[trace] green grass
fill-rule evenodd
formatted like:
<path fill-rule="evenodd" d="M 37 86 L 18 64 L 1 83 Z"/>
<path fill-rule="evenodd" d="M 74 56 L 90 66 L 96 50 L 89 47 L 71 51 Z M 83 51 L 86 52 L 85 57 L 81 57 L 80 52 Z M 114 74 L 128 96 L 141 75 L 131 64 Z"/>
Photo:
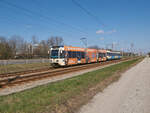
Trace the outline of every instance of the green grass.
<path fill-rule="evenodd" d="M 24 71 L 35 69 L 45 68 L 46 67 L 50 67 L 50 63 L 33 63 L 29 64 L 12 64 L 4 66 L 0 66 L 0 74 L 13 72 Z"/>
<path fill-rule="evenodd" d="M 128 61 L 118 64 L 101 69 L 91 72 L 86 73 L 80 76 L 75 77 L 57 82 L 37 87 L 32 89 L 17 93 L 6 96 L 1 96 L 0 99 L 0 113 L 41 113 L 50 112 L 55 109 L 59 108 L 59 106 L 63 104 L 71 98 L 81 94 L 81 92 L 86 92 L 89 88 L 93 87 L 98 84 L 106 78 L 113 75 L 113 74 L 119 70 L 124 70 L 126 69 L 133 64 L 139 60 L 137 59 L 129 61 Z"/>

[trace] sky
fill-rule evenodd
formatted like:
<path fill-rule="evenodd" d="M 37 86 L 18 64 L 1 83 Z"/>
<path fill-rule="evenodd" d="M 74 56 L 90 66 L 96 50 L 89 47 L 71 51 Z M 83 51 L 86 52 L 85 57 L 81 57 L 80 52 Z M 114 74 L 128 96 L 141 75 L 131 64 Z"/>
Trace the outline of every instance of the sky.
<path fill-rule="evenodd" d="M 51 36 L 59 36 L 63 38 L 65 45 L 69 45 L 83 47 L 84 45 L 80 39 L 84 37 L 87 41 L 88 46 L 97 45 L 100 47 L 110 47 L 113 42 L 114 46 L 114 49 L 129 50 L 133 44 L 133 48 L 137 51 L 143 51 L 145 52 L 150 51 L 150 0 L 0 0 L 0 36 L 10 37 L 14 35 L 18 35 L 24 37 L 25 40 L 30 41 L 32 36 L 36 36 L 40 40 L 45 40 Z M 75 2 L 79 3 L 82 8 L 75 4 Z"/>

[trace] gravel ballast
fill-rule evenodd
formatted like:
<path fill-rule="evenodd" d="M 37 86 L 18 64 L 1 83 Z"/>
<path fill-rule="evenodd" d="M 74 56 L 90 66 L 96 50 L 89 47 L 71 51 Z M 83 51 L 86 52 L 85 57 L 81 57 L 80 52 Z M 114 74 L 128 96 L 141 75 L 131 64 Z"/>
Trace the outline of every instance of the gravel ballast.
<path fill-rule="evenodd" d="M 85 73 L 100 69 L 113 65 L 118 64 L 118 63 L 112 63 L 114 64 L 110 64 L 103 66 L 95 67 L 97 68 L 87 69 L 71 73 L 62 75 L 60 76 L 55 76 L 48 78 L 44 79 L 31 82 L 24 84 L 19 85 L 11 87 L 8 87 L 4 89 L 0 89 L 0 96 L 6 95 L 22 91 L 36 87 L 42 85 L 47 84 L 52 82 L 56 82 L 57 81 L 62 80 L 76 76 L 81 75 Z M 119 62 L 120 63 L 125 61 L 123 61 Z"/>

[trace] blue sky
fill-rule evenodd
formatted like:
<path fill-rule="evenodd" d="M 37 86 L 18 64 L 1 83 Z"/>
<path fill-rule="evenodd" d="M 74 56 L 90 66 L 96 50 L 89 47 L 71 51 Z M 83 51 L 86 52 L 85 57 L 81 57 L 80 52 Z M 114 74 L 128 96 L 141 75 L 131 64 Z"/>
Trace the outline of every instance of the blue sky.
<path fill-rule="evenodd" d="M 94 15 L 99 18 L 99 22 L 95 21 L 92 17 L 88 15 L 81 9 L 72 2 L 72 0 L 0 0 L 0 36 L 5 36 L 9 37 L 13 35 L 19 35 L 23 37 L 28 41 L 30 41 L 33 35 L 37 36 L 39 40 L 46 39 L 51 36 L 62 36 L 66 45 L 78 46 L 82 47 L 83 45 L 79 38 L 86 37 L 89 46 L 93 45 L 97 45 L 103 47 L 112 43 L 116 44 L 116 49 L 120 48 L 129 49 L 132 42 L 134 44 L 134 48 L 146 51 L 150 51 L 150 8 L 150 0 L 75 0 Z M 33 15 L 23 10 L 9 5 L 5 3 L 5 1 L 11 3 L 15 4 L 20 7 L 27 9 L 33 12 Z M 39 15 L 45 16 L 48 18 L 43 18 Z"/>

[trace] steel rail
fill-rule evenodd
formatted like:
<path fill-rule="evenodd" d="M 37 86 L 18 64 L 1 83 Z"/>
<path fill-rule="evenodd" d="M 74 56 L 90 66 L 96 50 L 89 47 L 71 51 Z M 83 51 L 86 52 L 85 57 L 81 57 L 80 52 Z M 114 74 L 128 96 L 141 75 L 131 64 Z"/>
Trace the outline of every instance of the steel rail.
<path fill-rule="evenodd" d="M 117 63 L 123 61 L 130 60 L 127 58 L 125 59 L 115 60 L 99 63 L 95 63 L 86 65 L 82 65 L 76 66 L 65 68 L 56 69 L 42 72 L 34 73 L 27 74 L 21 75 L 17 75 L 14 77 L 15 76 L 6 78 L 0 80 L 0 87 L 3 88 L 7 86 L 12 86 L 17 85 L 23 83 L 31 82 L 37 80 L 43 79 L 54 76 L 63 75 L 69 73 L 83 70 L 88 69 L 94 68 L 100 66 L 109 65 L 107 64 Z"/>

